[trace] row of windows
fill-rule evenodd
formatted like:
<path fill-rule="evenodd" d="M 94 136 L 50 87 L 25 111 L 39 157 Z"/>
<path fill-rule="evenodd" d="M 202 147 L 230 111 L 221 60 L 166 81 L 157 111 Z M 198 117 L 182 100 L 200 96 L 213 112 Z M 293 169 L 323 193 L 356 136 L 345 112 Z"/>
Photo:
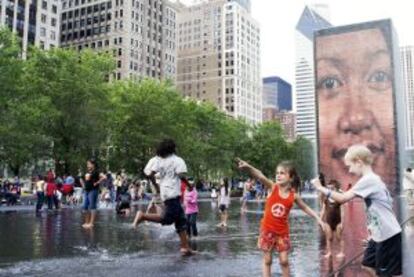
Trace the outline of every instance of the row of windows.
<path fill-rule="evenodd" d="M 71 0 L 67 1 L 63 1 L 62 6 L 63 9 L 70 8 L 73 6 L 74 7 L 78 6 L 80 4 L 90 3 L 93 1 L 91 0 Z"/>
<path fill-rule="evenodd" d="M 89 28 L 85 30 L 80 30 L 78 33 L 77 31 L 61 35 L 61 40 L 62 42 L 74 40 L 72 39 L 79 39 L 92 36 L 98 35 L 110 32 L 111 29 L 109 24 L 105 26 L 97 27 L 93 28 Z"/>
<path fill-rule="evenodd" d="M 111 9 L 111 2 L 107 2 L 107 3 L 98 4 L 93 6 L 89 6 L 85 8 L 78 9 L 65 12 L 62 13 L 62 20 L 66 20 L 67 19 L 76 18 L 80 16 L 88 15 L 102 11 L 104 11 L 107 9 Z"/>
<path fill-rule="evenodd" d="M 61 25 L 61 30 L 63 31 L 67 30 L 69 31 L 76 28 L 83 27 L 87 25 L 98 24 L 103 24 L 101 23 L 107 24 L 111 19 L 111 14 L 106 14 L 108 15 L 103 15 L 99 16 L 89 17 L 85 19 L 78 20 L 66 22 Z"/>

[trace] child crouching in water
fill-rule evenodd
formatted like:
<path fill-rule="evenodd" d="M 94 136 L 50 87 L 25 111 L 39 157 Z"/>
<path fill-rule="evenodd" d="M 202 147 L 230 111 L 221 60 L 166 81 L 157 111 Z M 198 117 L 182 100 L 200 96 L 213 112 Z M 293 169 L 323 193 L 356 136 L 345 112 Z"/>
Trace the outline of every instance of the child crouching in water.
<path fill-rule="evenodd" d="M 290 276 L 289 270 L 288 253 L 291 247 L 289 232 L 288 216 L 294 202 L 306 213 L 317 220 L 323 229 L 325 229 L 325 225 L 315 211 L 308 207 L 295 190 L 300 184 L 300 179 L 293 165 L 289 162 L 283 162 L 278 165 L 276 169 L 276 183 L 264 176 L 262 172 L 249 164 L 243 160 L 237 159 L 239 169 L 246 171 L 252 177 L 260 181 L 265 187 L 272 192 L 266 201 L 264 214 L 260 228 L 260 235 L 258 241 L 258 247 L 264 252 L 263 261 L 263 277 L 270 277 L 271 273 L 272 257 L 273 251 L 279 252 L 279 261 L 282 271 L 282 276 L 286 277 Z"/>

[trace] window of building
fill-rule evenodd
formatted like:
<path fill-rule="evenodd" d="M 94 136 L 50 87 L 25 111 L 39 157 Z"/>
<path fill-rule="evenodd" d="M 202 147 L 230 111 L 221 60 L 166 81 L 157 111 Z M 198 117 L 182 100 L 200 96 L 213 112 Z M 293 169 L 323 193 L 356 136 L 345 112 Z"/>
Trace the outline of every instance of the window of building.
<path fill-rule="evenodd" d="M 46 28 L 42 27 L 40 29 L 40 35 L 43 37 L 47 36 L 46 35 Z"/>
<path fill-rule="evenodd" d="M 56 5 L 52 5 L 52 12 L 55 14 L 57 14 L 57 6 Z"/>
<path fill-rule="evenodd" d="M 47 9 L 47 1 L 42 1 L 42 9 Z"/>

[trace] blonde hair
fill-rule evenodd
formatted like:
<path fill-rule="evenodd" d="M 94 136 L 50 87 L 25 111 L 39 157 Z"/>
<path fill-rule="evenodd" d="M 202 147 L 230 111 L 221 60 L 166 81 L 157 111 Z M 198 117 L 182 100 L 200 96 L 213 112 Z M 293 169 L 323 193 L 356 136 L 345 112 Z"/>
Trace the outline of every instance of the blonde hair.
<path fill-rule="evenodd" d="M 348 148 L 348 149 L 344 157 L 344 160 L 347 165 L 351 162 L 355 162 L 357 160 L 361 160 L 364 164 L 368 165 L 372 165 L 373 161 L 373 155 L 369 148 L 364 145 L 353 145 Z"/>

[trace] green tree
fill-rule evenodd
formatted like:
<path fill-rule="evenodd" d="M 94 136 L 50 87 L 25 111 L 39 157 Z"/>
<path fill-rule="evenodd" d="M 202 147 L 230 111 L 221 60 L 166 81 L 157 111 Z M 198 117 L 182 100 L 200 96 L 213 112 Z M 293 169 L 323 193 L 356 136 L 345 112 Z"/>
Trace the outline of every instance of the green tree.
<path fill-rule="evenodd" d="M 50 145 L 50 140 L 43 133 L 39 127 L 43 116 L 42 112 L 45 102 L 45 98 L 38 94 L 34 93 L 30 90 L 30 83 L 25 83 L 25 77 L 28 73 L 27 65 L 27 61 L 20 59 L 21 52 L 19 39 L 7 29 L 0 29 L 0 92 L 0 157 L 3 162 L 9 166 L 15 175 L 19 175 L 20 168 L 27 163 L 45 156 Z"/>
<path fill-rule="evenodd" d="M 111 106 L 108 96 L 108 77 L 114 68 L 114 61 L 109 55 L 87 51 L 78 52 L 65 49 L 55 49 L 48 51 L 42 51 L 35 49 L 30 55 L 28 61 L 28 73 L 25 82 L 30 85 L 31 90 L 36 94 L 40 94 L 47 98 L 46 117 L 43 122 L 42 126 L 44 133 L 52 139 L 52 157 L 55 161 L 58 173 L 74 172 L 83 165 L 86 159 L 92 156 L 98 156 L 100 148 L 105 144 L 108 134 L 107 121 Z"/>

